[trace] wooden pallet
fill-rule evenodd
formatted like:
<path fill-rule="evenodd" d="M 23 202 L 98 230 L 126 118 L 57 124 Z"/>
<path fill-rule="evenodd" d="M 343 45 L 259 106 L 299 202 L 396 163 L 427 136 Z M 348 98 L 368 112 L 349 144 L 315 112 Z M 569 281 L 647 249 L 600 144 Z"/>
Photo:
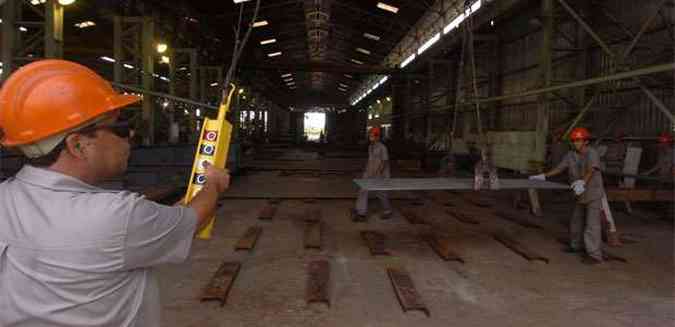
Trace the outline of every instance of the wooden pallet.
<path fill-rule="evenodd" d="M 240 239 L 235 246 L 235 250 L 251 250 L 254 248 L 257 241 L 262 231 L 262 227 L 257 226 L 253 227 L 250 227 Z"/>
<path fill-rule="evenodd" d="M 200 296 L 200 301 L 219 301 L 222 307 L 225 304 L 230 290 L 240 270 L 241 266 L 240 262 L 223 262 L 221 265 L 213 276 Z"/>
<path fill-rule="evenodd" d="M 308 268 L 308 275 L 306 295 L 306 300 L 307 304 L 312 303 L 320 302 L 330 306 L 329 286 L 330 282 L 330 262 L 323 260 L 317 260 L 309 263 Z"/>
<path fill-rule="evenodd" d="M 428 316 L 430 316 L 430 312 L 422 300 L 421 297 L 417 291 L 410 276 L 407 272 L 394 268 L 387 268 L 387 272 L 390 279 L 396 295 L 403 310 L 405 312 L 412 310 L 416 310 L 424 312 Z"/>

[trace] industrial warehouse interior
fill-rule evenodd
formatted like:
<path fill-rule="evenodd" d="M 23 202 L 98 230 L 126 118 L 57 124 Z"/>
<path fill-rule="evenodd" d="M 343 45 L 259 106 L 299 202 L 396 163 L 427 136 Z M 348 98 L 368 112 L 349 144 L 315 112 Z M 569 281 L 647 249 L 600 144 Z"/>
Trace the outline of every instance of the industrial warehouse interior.
<path fill-rule="evenodd" d="M 671 0 L 47 0 L 0 0 L 0 326 L 363 326 L 672 326 L 675 322 L 674 150 L 675 119 L 675 1 Z"/>

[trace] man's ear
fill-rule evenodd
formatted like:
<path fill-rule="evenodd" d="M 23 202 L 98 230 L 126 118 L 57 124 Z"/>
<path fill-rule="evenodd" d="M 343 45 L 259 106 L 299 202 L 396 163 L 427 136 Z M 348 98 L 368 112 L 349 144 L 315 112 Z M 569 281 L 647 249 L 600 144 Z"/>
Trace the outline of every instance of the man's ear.
<path fill-rule="evenodd" d="M 83 138 L 80 134 L 71 134 L 66 137 L 65 142 L 65 149 L 67 150 L 68 154 L 76 158 L 81 159 L 85 158 L 84 152 L 84 148 L 82 144 Z"/>

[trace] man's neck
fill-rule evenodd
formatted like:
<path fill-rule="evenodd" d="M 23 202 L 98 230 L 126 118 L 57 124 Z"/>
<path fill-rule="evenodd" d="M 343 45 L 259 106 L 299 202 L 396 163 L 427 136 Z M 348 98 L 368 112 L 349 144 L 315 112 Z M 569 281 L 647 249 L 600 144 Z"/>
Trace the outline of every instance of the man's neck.
<path fill-rule="evenodd" d="M 57 162 L 50 166 L 45 169 L 72 177 L 90 185 L 94 185 L 98 183 L 98 179 L 91 173 L 86 172 L 82 169 L 76 169 L 70 166 L 57 161 Z"/>

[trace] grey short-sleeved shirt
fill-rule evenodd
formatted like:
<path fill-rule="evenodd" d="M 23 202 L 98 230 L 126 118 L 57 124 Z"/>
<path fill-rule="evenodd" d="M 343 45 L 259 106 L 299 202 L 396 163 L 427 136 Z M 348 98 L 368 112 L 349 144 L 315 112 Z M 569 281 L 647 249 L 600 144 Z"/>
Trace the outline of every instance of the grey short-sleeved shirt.
<path fill-rule="evenodd" d="M 596 169 L 590 181 L 585 185 L 586 191 L 578 198 L 578 202 L 585 203 L 602 198 L 605 194 L 601 170 L 601 165 L 598 152 L 590 146 L 584 155 L 576 151 L 570 151 L 563 159 L 555 169 L 568 169 L 570 183 L 584 178 L 585 173 L 590 169 Z"/>
<path fill-rule="evenodd" d="M 16 176 L 0 184 L 0 326 L 126 326 L 145 327 L 159 326 L 159 289 L 151 267 L 162 263 L 183 262 L 188 256 L 197 222 L 196 212 L 192 208 L 162 206 L 132 192 L 103 190 L 71 177 L 47 170 L 26 166 Z"/>
<path fill-rule="evenodd" d="M 364 178 L 390 178 L 389 158 L 388 153 L 386 146 L 382 143 L 378 141 L 379 142 L 372 143 L 369 147 L 369 154 L 366 169 L 363 175 Z M 381 164 L 384 164 L 384 168 L 382 172 L 378 171 Z"/>

